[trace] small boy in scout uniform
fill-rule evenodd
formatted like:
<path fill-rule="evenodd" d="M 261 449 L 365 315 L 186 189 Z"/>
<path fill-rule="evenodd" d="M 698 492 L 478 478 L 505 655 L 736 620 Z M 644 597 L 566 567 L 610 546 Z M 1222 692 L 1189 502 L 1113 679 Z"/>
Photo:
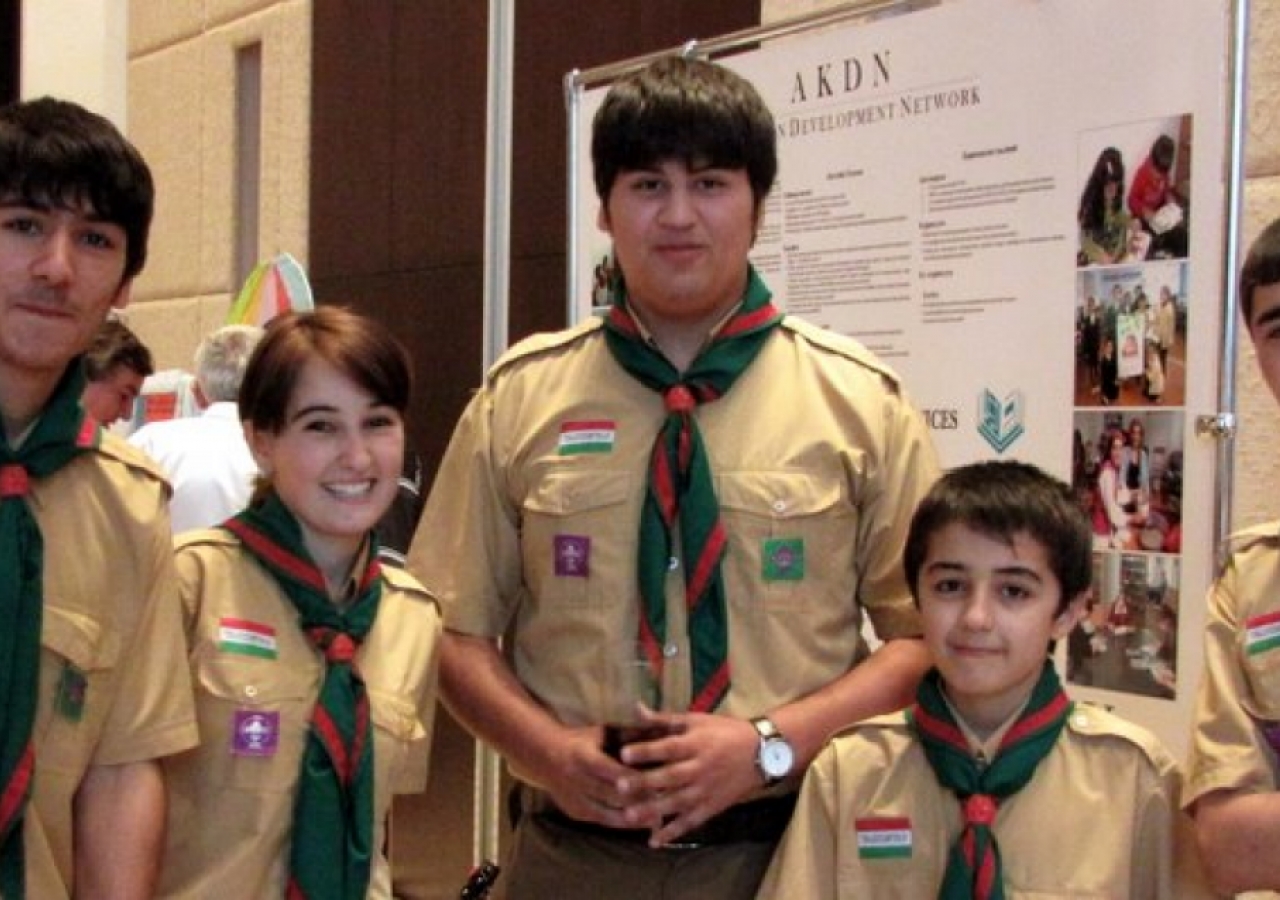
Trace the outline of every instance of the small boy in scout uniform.
<path fill-rule="evenodd" d="M 851 898 L 1123 897 L 1128 899 L 1175 897 L 1174 842 L 1179 823 L 1175 761 L 1149 732 L 1096 708 L 1071 703 L 1046 652 L 1070 632 L 1084 610 L 1091 574 L 1090 526 L 1069 487 L 1028 464 L 1008 461 L 977 463 L 952 470 L 935 485 L 913 517 L 904 555 L 905 572 L 922 615 L 925 640 L 936 660 L 907 712 L 873 718 L 838 735 L 814 762 L 804 781 L 797 809 L 758 895 L 765 900 Z"/>

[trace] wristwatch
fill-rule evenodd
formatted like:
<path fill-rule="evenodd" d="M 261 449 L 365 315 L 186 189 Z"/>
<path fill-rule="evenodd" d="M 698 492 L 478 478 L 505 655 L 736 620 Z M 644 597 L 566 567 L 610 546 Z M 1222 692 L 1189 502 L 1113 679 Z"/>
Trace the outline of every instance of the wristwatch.
<path fill-rule="evenodd" d="M 792 773 L 795 762 L 795 756 L 793 748 L 771 720 L 766 717 L 751 718 L 751 723 L 761 737 L 757 753 L 756 762 L 766 785 L 774 785 Z"/>

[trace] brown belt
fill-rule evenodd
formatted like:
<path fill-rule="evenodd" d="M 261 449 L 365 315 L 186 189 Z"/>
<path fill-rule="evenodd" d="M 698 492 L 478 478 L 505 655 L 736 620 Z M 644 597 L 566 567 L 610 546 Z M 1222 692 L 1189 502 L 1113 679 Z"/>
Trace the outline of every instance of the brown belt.
<path fill-rule="evenodd" d="M 692 849 L 743 842 L 766 843 L 777 843 L 788 825 L 796 804 L 796 794 L 789 794 L 745 802 L 728 808 L 682 836 L 669 847 L 673 849 Z M 538 819 L 575 832 L 632 843 L 647 843 L 651 832 L 646 829 L 618 829 L 574 819 L 558 809 L 548 808 L 532 814 Z"/>

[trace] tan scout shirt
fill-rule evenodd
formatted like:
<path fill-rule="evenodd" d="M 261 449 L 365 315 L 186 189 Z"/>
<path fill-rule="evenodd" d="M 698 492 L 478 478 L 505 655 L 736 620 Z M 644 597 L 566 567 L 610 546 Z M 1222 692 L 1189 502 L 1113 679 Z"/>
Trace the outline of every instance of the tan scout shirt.
<path fill-rule="evenodd" d="M 626 374 L 609 353 L 598 319 L 572 330 L 525 340 L 495 366 L 459 422 L 410 551 L 409 567 L 443 603 L 448 628 L 493 638 L 515 626 L 509 647 L 519 679 L 567 725 L 601 721 L 602 646 L 636 635 L 640 615 L 636 571 L 638 528 L 650 453 L 664 416 L 662 398 Z M 919 635 L 919 622 L 901 572 L 901 548 L 914 507 L 936 477 L 937 465 L 925 425 L 901 394 L 897 378 L 858 344 L 788 317 L 725 397 L 697 408 L 696 416 L 708 449 L 728 541 L 723 567 L 729 616 L 732 687 L 719 711 L 740 717 L 759 713 L 830 683 L 868 655 L 860 630 L 864 608 L 882 639 Z M 690 699 L 690 678 L 681 559 L 669 571 L 665 707 L 684 710 Z"/>
<path fill-rule="evenodd" d="M 1277 750 L 1280 746 L 1280 639 L 1280 549 L 1280 522 L 1245 531 L 1235 537 L 1226 568 L 1210 590 L 1205 640 L 1204 670 L 1194 715 L 1185 804 L 1189 805 L 1203 795 L 1219 789 L 1272 793 L 1278 787 Z"/>
<path fill-rule="evenodd" d="M 285 896 L 293 803 L 308 727 L 323 675 L 323 660 L 298 627 L 296 609 L 274 580 L 228 531 L 210 530 L 187 533 L 177 541 L 177 567 L 187 622 L 190 667 L 195 687 L 202 745 L 196 751 L 166 760 L 165 773 L 170 792 L 168 841 L 158 896 L 165 898 L 261 898 Z M 376 849 L 384 845 L 384 824 L 393 793 L 421 792 L 425 785 L 436 692 L 437 658 L 441 621 L 438 607 L 409 574 L 386 566 L 378 617 L 355 657 L 368 689 L 374 735 Z M 378 852 L 368 897 L 391 898 L 387 860 Z"/>
<path fill-rule="evenodd" d="M 1013 900 L 1200 897 L 1199 883 L 1175 886 L 1175 840 L 1186 840 L 1186 824 L 1177 809 L 1176 763 L 1155 737 L 1139 727 L 1093 707 L 1077 705 L 1053 750 L 1039 765 L 1029 785 L 1000 805 L 994 827 L 1002 858 L 1006 896 Z M 798 807 L 757 896 L 761 900 L 862 900 L 919 900 L 937 896 L 950 848 L 963 826 L 963 815 L 955 795 L 940 785 L 902 713 L 870 719 L 834 739 L 812 763 L 801 790 Z"/>
<path fill-rule="evenodd" d="M 71 895 L 73 875 L 73 799 L 89 767 L 151 760 L 190 748 L 197 740 L 190 682 L 182 662 L 184 649 L 164 483 L 158 469 L 139 452 L 108 433 L 100 449 L 83 453 L 48 478 L 34 480 L 29 504 L 42 532 L 44 548 L 44 603 L 39 693 L 34 732 L 36 774 L 25 826 L 28 896 L 42 900 L 61 900 Z"/>

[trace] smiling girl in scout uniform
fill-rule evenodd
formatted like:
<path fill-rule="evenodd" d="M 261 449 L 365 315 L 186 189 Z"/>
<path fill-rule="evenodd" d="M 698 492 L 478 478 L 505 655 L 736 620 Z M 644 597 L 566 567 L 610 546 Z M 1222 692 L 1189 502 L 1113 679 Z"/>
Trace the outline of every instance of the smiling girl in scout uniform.
<path fill-rule="evenodd" d="M 410 575 L 379 563 L 374 526 L 395 497 L 402 461 L 404 411 L 409 399 L 410 375 L 405 350 L 379 325 L 349 312 L 327 306 L 313 312 L 285 315 L 272 322 L 249 362 L 238 404 L 248 441 L 263 476 L 247 509 L 215 529 L 191 533 L 178 541 L 177 561 L 202 742 L 198 750 L 174 759 L 166 771 L 172 798 L 161 898 L 390 898 L 389 868 L 383 854 L 384 824 L 393 792 L 423 789 L 435 699 L 436 653 L 441 624 L 437 606 Z"/>

